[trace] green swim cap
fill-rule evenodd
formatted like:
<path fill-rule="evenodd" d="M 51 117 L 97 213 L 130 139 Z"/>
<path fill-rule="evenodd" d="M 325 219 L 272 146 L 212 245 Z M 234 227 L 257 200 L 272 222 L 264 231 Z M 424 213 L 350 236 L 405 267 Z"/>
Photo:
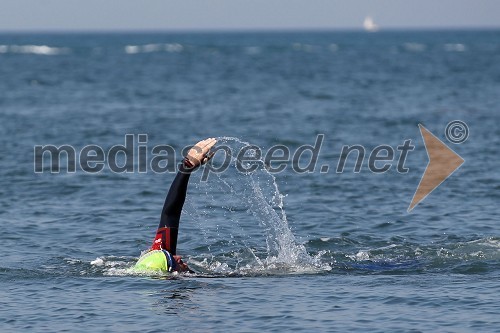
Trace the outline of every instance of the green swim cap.
<path fill-rule="evenodd" d="M 153 250 L 144 254 L 140 257 L 138 261 L 135 265 L 134 269 L 141 271 L 160 271 L 169 272 L 169 263 L 167 260 L 167 255 L 164 251 L 160 250 Z"/>

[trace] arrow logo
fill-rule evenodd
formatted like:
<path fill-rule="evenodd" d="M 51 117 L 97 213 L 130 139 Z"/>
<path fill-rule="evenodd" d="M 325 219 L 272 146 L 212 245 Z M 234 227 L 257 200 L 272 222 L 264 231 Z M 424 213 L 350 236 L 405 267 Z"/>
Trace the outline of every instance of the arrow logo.
<path fill-rule="evenodd" d="M 435 189 L 458 169 L 465 161 L 464 159 L 457 154 L 438 138 L 429 131 L 423 125 L 419 124 L 420 131 L 424 142 L 429 161 L 415 193 L 407 211 L 410 212 Z"/>

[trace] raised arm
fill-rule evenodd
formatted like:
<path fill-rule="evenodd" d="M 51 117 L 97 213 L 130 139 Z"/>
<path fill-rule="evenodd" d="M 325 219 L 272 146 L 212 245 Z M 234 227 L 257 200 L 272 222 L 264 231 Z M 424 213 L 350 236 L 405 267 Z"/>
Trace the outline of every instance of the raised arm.
<path fill-rule="evenodd" d="M 179 170 L 174 180 L 171 185 L 164 203 L 161 215 L 159 226 L 151 249 L 156 250 L 163 249 L 169 251 L 172 255 L 176 254 L 177 241 L 179 224 L 183 206 L 185 201 L 190 174 L 195 169 L 201 164 L 205 163 L 214 155 L 209 151 L 216 144 L 216 139 L 210 138 L 199 142 L 190 149 L 182 164 L 180 165 Z"/>

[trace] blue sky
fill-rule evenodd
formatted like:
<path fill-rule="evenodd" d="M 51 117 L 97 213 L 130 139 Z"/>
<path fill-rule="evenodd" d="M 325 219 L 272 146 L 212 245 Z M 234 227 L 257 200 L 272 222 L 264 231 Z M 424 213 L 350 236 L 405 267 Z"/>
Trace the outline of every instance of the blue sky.
<path fill-rule="evenodd" d="M 393 0 L 199 0 L 146 0 L 140 1 L 124 0 L 0 0 L 0 31 L 12 31 L 123 30 L 209 30 L 298 29 L 360 29 L 365 15 L 372 15 L 381 29 L 408 28 L 500 28 L 500 0 L 421 0 L 415 1 Z"/>

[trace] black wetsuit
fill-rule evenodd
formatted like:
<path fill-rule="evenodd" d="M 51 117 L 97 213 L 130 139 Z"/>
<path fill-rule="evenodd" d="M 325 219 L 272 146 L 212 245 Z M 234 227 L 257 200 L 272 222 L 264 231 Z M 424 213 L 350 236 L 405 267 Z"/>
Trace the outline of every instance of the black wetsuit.
<path fill-rule="evenodd" d="M 151 250 L 167 250 L 171 255 L 176 255 L 176 250 L 180 218 L 185 200 L 191 169 L 189 169 L 181 164 L 180 169 L 171 185 L 165 200 L 161 215 L 160 221 Z"/>

